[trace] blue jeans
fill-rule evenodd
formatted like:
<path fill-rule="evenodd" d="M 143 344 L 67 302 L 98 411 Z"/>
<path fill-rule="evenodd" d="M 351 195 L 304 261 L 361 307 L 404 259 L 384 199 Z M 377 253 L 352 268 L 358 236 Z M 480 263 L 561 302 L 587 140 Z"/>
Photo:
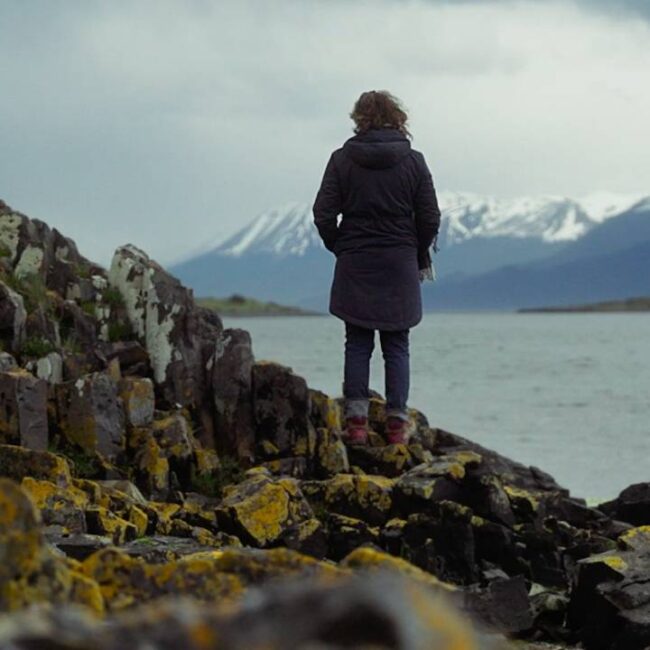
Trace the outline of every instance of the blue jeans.
<path fill-rule="evenodd" d="M 367 416 L 369 403 L 369 379 L 370 361 L 374 347 L 375 330 L 365 328 L 345 322 L 345 356 L 343 389 L 345 417 L 360 416 Z M 409 329 L 396 331 L 379 331 L 381 347 L 384 360 L 385 378 L 386 415 L 408 420 L 407 403 L 409 388 Z"/>

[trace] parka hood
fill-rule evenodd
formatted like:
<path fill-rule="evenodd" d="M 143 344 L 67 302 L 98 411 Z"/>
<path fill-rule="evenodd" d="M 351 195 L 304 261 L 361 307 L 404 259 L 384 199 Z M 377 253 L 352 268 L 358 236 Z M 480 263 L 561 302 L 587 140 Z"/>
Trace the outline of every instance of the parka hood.
<path fill-rule="evenodd" d="M 364 133 L 356 135 L 345 141 L 343 149 L 354 162 L 363 167 L 374 169 L 381 169 L 395 166 L 399 161 L 411 152 L 411 144 L 407 137 L 398 130 L 393 128 L 383 128 L 381 129 L 370 129 Z"/>

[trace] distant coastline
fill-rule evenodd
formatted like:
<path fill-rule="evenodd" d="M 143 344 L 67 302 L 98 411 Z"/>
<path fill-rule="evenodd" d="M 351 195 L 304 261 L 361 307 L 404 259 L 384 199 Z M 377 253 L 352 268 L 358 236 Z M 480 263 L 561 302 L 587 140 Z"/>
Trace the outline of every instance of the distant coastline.
<path fill-rule="evenodd" d="M 650 312 L 650 297 L 637 297 L 623 300 L 616 300 L 587 304 L 568 306 L 556 306 L 533 308 L 527 308 L 519 309 L 517 313 L 572 313 L 601 312 Z"/>
<path fill-rule="evenodd" d="M 282 305 L 271 301 L 267 302 L 244 296 L 238 294 L 234 294 L 226 298 L 202 297 L 197 298 L 196 302 L 201 306 L 216 312 L 221 316 L 234 317 L 289 316 L 308 316 L 323 315 L 319 312 L 313 311 L 309 311 L 292 306 Z"/>

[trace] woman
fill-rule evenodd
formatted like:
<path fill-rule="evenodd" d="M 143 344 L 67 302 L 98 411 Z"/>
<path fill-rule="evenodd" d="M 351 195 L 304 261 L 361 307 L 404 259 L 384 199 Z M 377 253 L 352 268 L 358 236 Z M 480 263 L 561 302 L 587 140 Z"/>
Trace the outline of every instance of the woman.
<path fill-rule="evenodd" d="M 420 282 L 425 277 L 432 277 L 429 249 L 438 234 L 440 215 L 432 177 L 422 153 L 411 148 L 406 113 L 396 98 L 386 91 L 369 91 L 361 94 L 350 115 L 355 124 L 354 135 L 330 155 L 313 208 L 314 221 L 326 248 L 337 256 L 328 310 L 345 322 L 345 362 L 343 391 L 344 397 L 345 437 L 348 444 L 363 445 L 368 443 L 369 365 L 374 346 L 374 331 L 378 329 L 385 368 L 386 422 L 384 436 L 389 444 L 406 442 L 408 437 L 409 332 L 422 318 Z M 343 217 L 337 226 L 338 214 Z"/>

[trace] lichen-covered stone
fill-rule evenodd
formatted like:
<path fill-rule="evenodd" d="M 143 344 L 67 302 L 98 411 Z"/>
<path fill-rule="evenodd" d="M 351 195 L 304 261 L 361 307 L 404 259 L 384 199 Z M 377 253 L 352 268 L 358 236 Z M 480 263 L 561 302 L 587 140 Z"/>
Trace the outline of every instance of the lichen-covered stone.
<path fill-rule="evenodd" d="M 60 487 L 67 487 L 71 482 L 71 475 L 69 466 L 65 458 L 46 451 L 32 450 L 12 445 L 0 445 L 0 477 L 6 477 L 19 482 L 28 477 L 50 481 Z"/>
<path fill-rule="evenodd" d="M 77 445 L 88 454 L 99 453 L 109 460 L 114 459 L 125 448 L 125 422 L 123 406 L 118 394 L 116 382 L 107 373 L 97 372 L 86 375 L 75 381 L 65 382 L 56 386 L 57 406 L 60 427 L 70 442 Z"/>
<path fill-rule="evenodd" d="M 42 450 L 47 449 L 48 439 L 47 396 L 47 385 L 44 380 L 36 378 L 30 373 L 20 368 L 16 368 L 5 372 L 0 372 L 0 443 L 20 445 L 31 449 Z"/>
<path fill-rule="evenodd" d="M 60 487 L 49 481 L 43 480 L 37 480 L 30 477 L 25 477 L 20 485 L 29 495 L 40 512 L 42 521 L 46 525 L 60 525 L 66 533 L 86 533 L 86 525 L 84 511 L 89 505 L 88 494 L 72 485 L 65 487 Z"/>
<path fill-rule="evenodd" d="M 259 547 L 267 547 L 278 543 L 291 529 L 294 525 L 313 517 L 313 512 L 304 498 L 296 480 L 287 478 L 274 479 L 266 473 L 255 470 L 243 482 L 226 488 L 224 498 L 217 510 L 217 515 L 219 523 L 244 541 Z"/>
<path fill-rule="evenodd" d="M 316 475 L 324 478 L 340 473 L 348 473 L 350 467 L 347 448 L 342 441 L 338 431 L 334 428 L 319 427 L 316 431 L 316 451 L 314 461 Z"/>
<path fill-rule="evenodd" d="M 143 427 L 151 424 L 153 420 L 155 403 L 153 382 L 149 378 L 133 377 L 124 377 L 118 383 L 118 392 L 124 406 L 127 424 L 132 427 Z"/>
<path fill-rule="evenodd" d="M 76 602 L 98 611 L 103 610 L 103 602 L 96 585 L 74 571 L 44 543 L 39 515 L 28 495 L 15 482 L 0 478 L 0 611 L 13 611 L 38 602 L 56 603 Z"/>
<path fill-rule="evenodd" d="M 119 545 L 136 538 L 138 534 L 138 527 L 137 525 L 118 516 L 101 506 L 94 506 L 88 508 L 85 512 L 88 532 L 94 534 L 111 538 L 114 544 Z M 143 531 L 146 530 L 146 522 Z"/>
<path fill-rule="evenodd" d="M 395 480 L 380 476 L 364 475 L 340 474 L 332 478 L 324 481 L 309 481 L 302 484 L 306 495 L 310 501 L 321 504 L 327 511 L 360 519 L 373 526 L 381 525 L 389 519 L 392 505 L 392 492 Z"/>
<path fill-rule="evenodd" d="M 330 512 L 326 519 L 327 541 L 327 556 L 335 561 L 339 561 L 355 549 L 366 544 L 378 545 L 380 541 L 380 527 L 371 526 L 362 520 Z"/>
<path fill-rule="evenodd" d="M 392 571 L 411 578 L 426 586 L 447 591 L 454 592 L 458 589 L 455 585 L 445 582 L 411 564 L 402 558 L 394 556 L 370 547 L 359 547 L 347 555 L 341 562 L 341 566 L 358 571 Z"/>
<path fill-rule="evenodd" d="M 214 350 L 215 342 L 221 334 L 222 327 L 218 317 L 198 308 L 194 302 L 192 292 L 139 249 L 130 244 L 116 249 L 108 275 L 110 286 L 119 291 L 123 299 L 127 316 L 133 330 L 147 350 L 155 382 L 161 397 L 169 405 L 199 405 L 207 399 L 207 374 L 204 363 Z"/>

